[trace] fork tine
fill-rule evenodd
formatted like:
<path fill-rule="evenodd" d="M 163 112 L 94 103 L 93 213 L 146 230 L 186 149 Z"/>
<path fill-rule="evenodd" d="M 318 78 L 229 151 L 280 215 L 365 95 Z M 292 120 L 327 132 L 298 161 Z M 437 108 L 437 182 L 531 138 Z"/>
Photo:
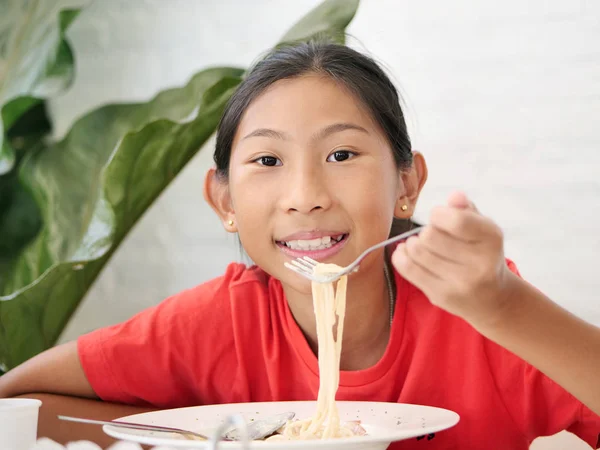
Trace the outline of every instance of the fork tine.
<path fill-rule="evenodd" d="M 319 264 L 318 261 L 315 260 L 307 256 L 305 256 L 302 258 L 305 262 L 306 261 L 311 264 L 311 265 L 315 267 Z"/>
<path fill-rule="evenodd" d="M 300 259 L 296 259 L 292 261 L 292 264 L 297 265 L 295 266 L 301 267 L 311 272 L 311 274 L 314 270 L 315 266 L 312 265 L 308 262 Z"/>
<path fill-rule="evenodd" d="M 285 262 L 286 266 L 290 266 L 291 269 L 292 267 L 297 270 L 300 270 L 307 273 L 312 274 L 312 270 L 309 268 L 299 263 L 295 260 L 292 260 L 291 263 L 286 263 Z"/>
<path fill-rule="evenodd" d="M 336 273 L 328 276 L 323 275 L 321 276 L 315 276 L 312 270 L 306 265 L 300 264 L 299 260 L 292 260 L 291 263 L 285 262 L 284 265 L 285 267 L 310 280 L 315 282 L 326 283 L 334 281 L 338 279 L 339 277 Z"/>
<path fill-rule="evenodd" d="M 312 273 L 301 267 L 285 262 L 284 266 L 300 275 L 313 281 L 317 280 L 316 279 Z"/>
<path fill-rule="evenodd" d="M 286 267 L 289 269 L 299 273 L 302 272 L 302 273 L 306 272 L 301 268 L 296 266 L 296 265 L 285 262 L 284 265 Z M 293 261 L 292 262 L 293 264 Z"/>

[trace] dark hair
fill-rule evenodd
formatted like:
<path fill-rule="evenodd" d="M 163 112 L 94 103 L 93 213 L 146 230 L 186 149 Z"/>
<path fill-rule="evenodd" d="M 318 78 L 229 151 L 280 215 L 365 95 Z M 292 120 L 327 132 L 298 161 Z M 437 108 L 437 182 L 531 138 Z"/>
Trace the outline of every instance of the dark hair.
<path fill-rule="evenodd" d="M 395 162 L 400 171 L 412 165 L 412 150 L 398 92 L 389 78 L 381 68 L 373 59 L 346 46 L 332 43 L 315 41 L 276 48 L 254 66 L 226 105 L 217 130 L 216 145 L 214 156 L 218 176 L 227 180 L 233 140 L 242 117 L 249 105 L 271 85 L 280 80 L 295 78 L 309 73 L 324 74 L 347 88 L 367 107 L 376 123 L 381 127 L 391 147 Z M 410 221 L 395 221 L 392 232 L 397 232 L 410 227 Z"/>
<path fill-rule="evenodd" d="M 388 77 L 375 61 L 369 57 L 343 45 L 319 42 L 308 42 L 277 48 L 256 64 L 233 95 L 226 106 L 217 130 L 216 146 L 214 156 L 218 174 L 226 179 L 228 173 L 232 143 L 243 114 L 250 104 L 271 85 L 280 80 L 294 78 L 311 73 L 322 74 L 331 78 L 351 91 L 369 109 L 372 116 L 382 129 L 392 149 L 395 161 L 400 170 L 410 166 L 412 161 L 412 151 L 398 92 Z"/>

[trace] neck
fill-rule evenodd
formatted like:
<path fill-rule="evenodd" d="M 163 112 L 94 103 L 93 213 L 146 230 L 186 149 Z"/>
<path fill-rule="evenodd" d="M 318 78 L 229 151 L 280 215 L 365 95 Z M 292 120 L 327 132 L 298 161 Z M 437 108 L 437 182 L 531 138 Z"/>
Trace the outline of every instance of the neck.
<path fill-rule="evenodd" d="M 385 351 L 390 335 L 390 297 L 382 261 L 380 265 L 375 264 L 367 271 L 360 271 L 349 277 L 346 304 L 346 310 L 340 367 L 343 370 L 361 370 L 372 366 L 377 363 Z M 312 301 L 312 295 L 299 292 L 284 285 L 283 287 L 291 312 L 306 338 L 314 353 L 318 354 L 316 323 Z"/>

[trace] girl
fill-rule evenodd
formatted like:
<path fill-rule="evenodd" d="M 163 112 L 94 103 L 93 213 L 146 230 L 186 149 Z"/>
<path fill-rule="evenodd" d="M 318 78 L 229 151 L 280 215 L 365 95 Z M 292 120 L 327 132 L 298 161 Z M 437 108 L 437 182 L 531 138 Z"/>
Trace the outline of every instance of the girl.
<path fill-rule="evenodd" d="M 215 154 L 216 167 L 206 175 L 205 196 L 229 232 L 237 234 L 255 266 L 230 265 L 223 276 L 181 293 L 119 325 L 101 329 L 39 355 L 0 379 L 0 397 L 42 393 L 41 433 L 62 441 L 80 438 L 103 440 L 100 430 L 55 423 L 56 412 L 110 419 L 150 408 L 168 408 L 217 403 L 316 399 L 318 387 L 317 343 L 310 282 L 284 267 L 284 262 L 301 255 L 345 266 L 366 248 L 387 238 L 395 220 L 409 221 L 428 173 L 423 156 L 412 150 L 396 89 L 374 61 L 344 46 L 313 42 L 277 49 L 256 66 L 231 99 L 219 125 Z M 423 233 L 396 247 L 390 260 L 383 251 L 369 255 L 349 280 L 338 399 L 426 404 L 451 409 L 462 415 L 458 426 L 428 438 L 394 443 L 393 449 L 526 449 L 534 438 L 567 429 L 596 446 L 600 427 L 600 388 L 594 379 L 600 368 L 600 330 L 570 315 L 518 277 L 514 264 L 503 257 L 503 235 L 497 226 L 478 212 L 463 193 L 452 193 L 446 205 L 435 208 Z"/>

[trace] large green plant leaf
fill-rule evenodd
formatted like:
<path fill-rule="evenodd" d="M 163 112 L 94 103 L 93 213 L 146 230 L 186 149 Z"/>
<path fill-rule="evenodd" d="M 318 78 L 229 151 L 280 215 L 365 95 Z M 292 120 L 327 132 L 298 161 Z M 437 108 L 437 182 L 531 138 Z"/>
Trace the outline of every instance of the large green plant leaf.
<path fill-rule="evenodd" d="M 73 55 L 65 39 L 65 31 L 79 12 L 75 6 L 81 5 L 82 1 L 66 0 L 0 0 L 0 175 L 8 172 L 14 164 L 15 158 L 14 150 L 5 139 L 5 131 L 26 111 L 40 100 L 57 93 L 69 85 L 73 76 Z"/>
<path fill-rule="evenodd" d="M 9 266 L 19 253 L 38 233 L 41 227 L 41 218 L 39 210 L 31 194 L 19 180 L 16 167 L 8 173 L 0 176 L 0 288 L 8 275 Z M 51 130 L 49 119 L 46 113 L 45 102 L 42 101 L 20 116 L 7 132 L 7 137 L 13 148 L 18 150 L 21 158 L 30 151 L 35 151 Z"/>
<path fill-rule="evenodd" d="M 242 69 L 220 68 L 200 72 L 183 88 L 164 91 L 149 103 L 128 105 L 112 105 L 100 108 L 79 120 L 61 142 L 30 155 L 22 164 L 20 171 L 21 181 L 33 194 L 41 210 L 44 224 L 41 232 L 17 259 L 3 288 L 4 296 L 0 297 L 0 341 L 11 345 L 0 349 L 1 363 L 10 367 L 52 345 L 93 280 L 112 252 L 140 216 L 214 131 L 225 103 L 241 79 Z"/>
<path fill-rule="evenodd" d="M 0 287 L 4 284 L 9 273 L 11 263 L 19 253 L 37 234 L 41 227 L 41 218 L 37 207 L 31 195 L 18 180 L 17 175 L 14 171 L 0 178 Z"/>
<path fill-rule="evenodd" d="M 53 345 L 77 306 L 90 286 L 121 241 L 149 206 L 214 132 L 225 104 L 241 81 L 244 71 L 240 69 L 217 68 L 199 72 L 186 87 L 164 91 L 149 103 L 130 105 L 110 105 L 89 113 L 77 122 L 62 141 L 28 153 L 19 170 L 19 178 L 26 191 L 32 194 L 41 212 L 43 223 L 40 233 L 12 263 L 0 291 L 0 368 L 10 368 Z M 350 11 L 344 2 L 329 0 L 324 5 L 338 5 L 346 11 L 344 23 L 327 8 L 319 7 L 308 14 L 312 21 L 303 18 L 295 28 L 294 36 L 309 39 L 323 34 L 323 23 L 330 19 L 331 28 L 337 30 L 351 19 L 355 10 Z"/>

